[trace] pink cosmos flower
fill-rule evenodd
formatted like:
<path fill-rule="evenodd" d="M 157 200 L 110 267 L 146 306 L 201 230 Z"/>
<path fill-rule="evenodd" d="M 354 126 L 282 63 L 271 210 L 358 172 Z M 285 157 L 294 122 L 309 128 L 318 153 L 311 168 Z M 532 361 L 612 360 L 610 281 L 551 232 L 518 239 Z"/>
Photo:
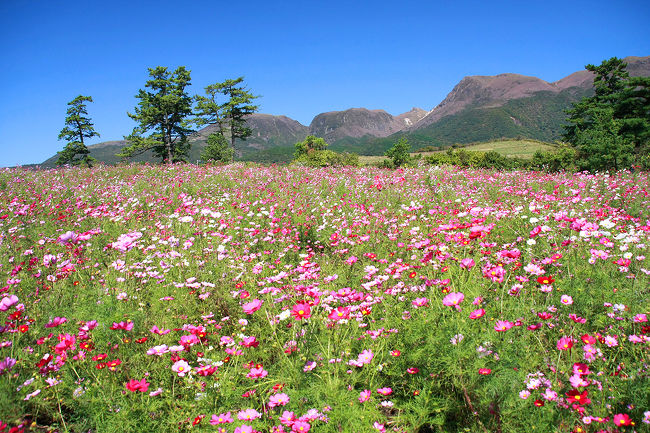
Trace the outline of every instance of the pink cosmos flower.
<path fill-rule="evenodd" d="M 149 349 L 147 352 L 148 355 L 154 355 L 161 356 L 164 354 L 169 352 L 169 349 L 167 345 L 163 344 L 164 345 L 155 346 Z"/>
<path fill-rule="evenodd" d="M 301 433 L 305 433 L 309 431 L 311 426 L 309 423 L 302 421 L 299 420 L 294 422 L 291 426 L 292 430 L 292 432 Z"/>
<path fill-rule="evenodd" d="M 172 331 L 169 329 L 162 329 L 164 330 L 159 329 L 157 325 L 153 325 L 153 326 L 150 330 L 152 333 L 160 335 L 165 335 L 167 334 Z"/>
<path fill-rule="evenodd" d="M 234 433 L 253 433 L 253 427 L 245 424 L 243 424 L 240 426 L 235 428 Z"/>
<path fill-rule="evenodd" d="M 346 320 L 349 318 L 349 314 L 351 310 L 350 307 L 341 307 L 341 306 L 334 309 L 332 310 L 328 316 L 328 319 L 336 321 L 341 320 Z"/>
<path fill-rule="evenodd" d="M 58 335 L 59 342 L 54 349 L 57 354 L 61 354 L 69 350 L 74 350 L 74 345 L 76 342 L 76 336 L 66 333 Z"/>
<path fill-rule="evenodd" d="M 110 328 L 112 330 L 118 330 L 118 329 L 122 330 L 131 331 L 133 328 L 134 324 L 135 323 L 129 320 L 127 321 L 122 321 L 118 323 L 114 322 L 113 323 Z"/>
<path fill-rule="evenodd" d="M 45 328 L 51 328 L 56 327 L 67 322 L 67 318 L 63 317 L 56 317 L 53 319 L 45 325 Z"/>
<path fill-rule="evenodd" d="M 366 389 L 360 392 L 360 397 L 357 399 L 362 403 L 368 401 L 371 395 L 371 391 Z"/>
<path fill-rule="evenodd" d="M 566 351 L 573 347 L 573 340 L 569 337 L 562 337 L 557 341 L 557 345 L 556 345 L 558 350 Z"/>
<path fill-rule="evenodd" d="M 607 345 L 609 347 L 614 347 L 618 346 L 618 343 L 617 336 L 607 335 L 605 338 L 605 345 Z"/>
<path fill-rule="evenodd" d="M 641 313 L 636 315 L 635 315 L 633 319 L 635 323 L 644 323 L 648 321 L 647 314 Z"/>
<path fill-rule="evenodd" d="M 262 301 L 258 299 L 255 299 L 250 302 L 243 304 L 242 307 L 245 313 L 250 315 L 257 311 L 262 307 L 263 301 Z"/>
<path fill-rule="evenodd" d="M 289 404 L 290 399 L 288 395 L 284 393 L 279 393 L 281 394 L 277 394 L 270 396 L 268 406 L 272 408 L 274 407 L 281 406 L 285 406 L 288 402 Z"/>
<path fill-rule="evenodd" d="M 124 384 L 129 391 L 134 392 L 138 391 L 142 392 L 147 392 L 150 385 L 146 380 L 145 378 L 144 378 L 139 381 L 134 379 L 128 380 L 130 381 Z"/>
<path fill-rule="evenodd" d="M 443 305 L 457 307 L 464 299 L 464 294 L 459 292 L 453 292 L 446 295 L 443 299 Z"/>
<path fill-rule="evenodd" d="M 357 361 L 361 364 L 369 364 L 372 360 L 374 357 L 374 355 L 372 351 L 366 349 L 360 353 L 357 359 Z"/>
<path fill-rule="evenodd" d="M 257 341 L 255 336 L 248 336 L 250 337 L 245 337 L 239 344 L 245 347 L 257 347 L 259 346 L 259 342 Z"/>
<path fill-rule="evenodd" d="M 573 300 L 571 296 L 567 295 L 562 295 L 561 298 L 561 303 L 565 305 L 571 305 L 573 304 Z"/>
<path fill-rule="evenodd" d="M 628 426 L 632 424 L 632 419 L 626 414 L 615 414 L 613 420 L 614 424 L 618 426 Z"/>
<path fill-rule="evenodd" d="M 264 370 L 261 366 L 260 368 L 252 368 L 248 374 L 247 375 L 248 378 L 256 379 L 265 377 L 268 375 L 268 371 Z"/>
<path fill-rule="evenodd" d="M 280 423 L 286 426 L 291 426 L 294 422 L 296 419 L 294 412 L 285 410 L 279 419 Z"/>
<path fill-rule="evenodd" d="M 377 393 L 386 396 L 390 395 L 392 392 L 392 388 L 388 387 L 385 387 L 377 389 Z"/>
<path fill-rule="evenodd" d="M 227 423 L 233 423 L 234 421 L 231 415 L 231 412 L 226 412 L 228 413 L 223 413 L 217 416 L 218 415 L 212 415 L 210 422 L 210 424 L 215 425 Z"/>
<path fill-rule="evenodd" d="M 303 318 L 307 318 L 311 317 L 311 309 L 309 305 L 305 303 L 299 303 L 295 305 L 294 305 L 291 311 L 291 315 L 297 320 L 302 320 Z"/>
<path fill-rule="evenodd" d="M 473 320 L 483 317 L 485 314 L 485 310 L 481 308 L 473 311 L 470 313 L 469 318 Z"/>
<path fill-rule="evenodd" d="M 495 324 L 494 329 L 498 332 L 503 332 L 509 330 L 515 325 L 511 322 L 502 320 L 498 320 Z"/>
<path fill-rule="evenodd" d="M 420 298 L 416 298 L 416 299 L 412 301 L 412 305 L 416 308 L 421 307 L 426 307 L 428 303 L 428 299 L 426 297 L 422 297 Z"/>
<path fill-rule="evenodd" d="M 192 334 L 188 335 L 184 335 L 180 338 L 179 343 L 180 345 L 185 346 L 192 346 L 199 343 L 200 342 L 199 338 Z"/>
<path fill-rule="evenodd" d="M 260 413 L 253 409 L 246 409 L 246 410 L 239 411 L 237 415 L 237 419 L 243 421 L 249 421 L 254 420 L 261 417 L 261 413 Z"/>
<path fill-rule="evenodd" d="M 504 281 L 505 274 L 505 270 L 500 266 L 494 266 L 484 271 L 484 277 L 492 281 L 492 282 L 501 283 Z"/>
<path fill-rule="evenodd" d="M 10 295 L 2 298 L 0 302 L 0 311 L 6 311 L 12 306 L 17 303 L 19 299 L 16 295 Z"/>
<path fill-rule="evenodd" d="M 469 270 L 475 266 L 475 261 L 471 258 L 465 258 L 460 261 L 460 268 Z"/>
<path fill-rule="evenodd" d="M 184 377 L 191 369 L 189 365 L 186 361 L 181 359 L 175 362 L 172 367 L 172 371 L 176 372 L 179 377 Z"/>
<path fill-rule="evenodd" d="M 68 231 L 63 234 L 59 236 L 57 242 L 64 245 L 69 244 L 74 244 L 78 242 L 79 236 L 76 232 L 70 231 Z"/>

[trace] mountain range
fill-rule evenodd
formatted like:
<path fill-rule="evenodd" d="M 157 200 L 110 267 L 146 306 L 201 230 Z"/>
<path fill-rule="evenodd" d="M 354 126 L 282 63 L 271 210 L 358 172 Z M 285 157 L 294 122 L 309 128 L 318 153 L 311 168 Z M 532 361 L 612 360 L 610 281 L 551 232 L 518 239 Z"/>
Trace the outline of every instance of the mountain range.
<path fill-rule="evenodd" d="M 371 110 L 364 108 L 355 108 L 318 114 L 307 127 L 289 117 L 256 113 L 246 120 L 254 133 L 244 141 L 236 141 L 236 159 L 264 162 L 286 162 L 292 158 L 295 143 L 310 135 L 322 136 L 330 145 L 330 150 L 349 151 L 367 155 L 382 155 L 399 137 L 407 137 L 413 149 L 428 146 L 446 146 L 502 138 L 521 137 L 553 142 L 561 137 L 566 116 L 565 111 L 573 103 L 593 93 L 593 73 L 583 69 L 552 83 L 533 77 L 510 73 L 493 76 L 467 76 L 456 85 L 443 101 L 429 111 L 419 108 L 394 116 L 383 110 Z M 105 142 L 88 146 L 93 157 L 108 164 L 118 162 L 116 155 L 127 143 L 122 140 Z M 650 56 L 624 58 L 630 76 L 650 76 Z M 198 160 L 209 134 L 215 131 L 213 126 L 208 126 L 191 136 L 192 148 L 189 161 Z M 133 159 L 137 161 L 156 161 L 151 154 L 146 153 Z M 45 167 L 54 165 L 56 160 L 55 155 L 40 165 Z"/>

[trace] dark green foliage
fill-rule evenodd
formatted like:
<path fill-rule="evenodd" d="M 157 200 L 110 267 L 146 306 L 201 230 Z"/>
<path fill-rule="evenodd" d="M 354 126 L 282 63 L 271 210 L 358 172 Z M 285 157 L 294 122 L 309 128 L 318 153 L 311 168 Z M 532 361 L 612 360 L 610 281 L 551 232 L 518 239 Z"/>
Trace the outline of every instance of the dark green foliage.
<path fill-rule="evenodd" d="M 295 144 L 294 158 L 293 163 L 298 165 L 302 165 L 312 167 L 341 166 L 359 166 L 359 159 L 357 154 L 344 152 L 345 153 L 338 153 L 326 149 L 328 145 L 323 138 L 310 135 L 302 141 Z"/>
<path fill-rule="evenodd" d="M 183 66 L 179 67 L 171 74 L 166 67 L 159 66 L 153 69 L 149 68 L 150 80 L 146 82 L 145 87 L 151 91 L 141 89 L 136 96 L 140 101 L 135 109 L 135 114 L 126 113 L 139 124 L 126 139 L 130 143 L 118 156 L 129 158 L 133 156 L 150 150 L 164 162 L 170 163 L 187 160 L 190 148 L 188 137 L 193 131 L 187 127 L 187 121 L 192 112 L 192 98 L 186 93 L 186 87 L 191 85 L 190 71 L 186 70 Z"/>
<path fill-rule="evenodd" d="M 531 163 L 531 168 L 538 170 L 542 170 L 550 172 L 565 171 L 573 171 L 576 167 L 576 151 L 572 148 L 564 146 L 553 152 L 547 152 L 537 151 L 533 156 Z"/>
<path fill-rule="evenodd" d="M 388 150 L 385 152 L 385 156 L 391 158 L 394 169 L 400 167 L 406 164 L 410 161 L 410 145 L 406 138 L 402 137 Z"/>
<path fill-rule="evenodd" d="M 307 155 L 315 151 L 324 151 L 328 146 L 328 145 L 323 138 L 309 135 L 303 141 L 295 143 L 295 147 L 294 158 L 296 159 L 304 155 Z"/>
<path fill-rule="evenodd" d="M 445 153 L 438 153 L 424 157 L 424 161 L 428 164 L 433 165 L 453 165 L 468 168 L 481 168 L 490 169 L 507 170 L 527 168 L 531 165 L 530 162 L 520 158 L 508 157 L 504 156 L 497 152 L 493 151 L 484 152 L 448 149 Z"/>
<path fill-rule="evenodd" d="M 58 153 L 57 165 L 66 165 L 64 164 L 92 166 L 95 159 L 89 156 L 89 151 L 84 142 L 84 138 L 99 137 L 99 134 L 95 131 L 87 112 L 85 102 L 93 102 L 92 97 L 79 95 L 68 104 L 67 116 L 65 120 L 66 125 L 61 131 L 58 138 L 67 140 L 68 143 L 63 150 Z"/>
<path fill-rule="evenodd" d="M 567 111 L 569 124 L 565 127 L 564 139 L 578 149 L 578 166 L 583 169 L 592 170 L 603 170 L 624 168 L 633 162 L 641 163 L 643 156 L 647 154 L 650 135 L 650 78 L 644 77 L 630 78 L 624 62 L 620 59 L 614 57 L 602 62 L 600 66 L 589 65 L 585 68 L 595 74 L 594 82 L 595 94 L 576 103 Z"/>
<path fill-rule="evenodd" d="M 227 163 L 232 162 L 234 155 L 234 149 L 229 144 L 225 138 L 221 133 L 208 135 L 207 145 L 201 155 L 201 160 L 206 163 L 210 161 Z"/>
<path fill-rule="evenodd" d="M 617 170 L 628 166 L 632 162 L 634 145 L 628 138 L 621 133 L 622 120 L 613 118 L 613 110 L 606 108 L 590 110 L 590 115 L 593 120 L 593 125 L 578 132 L 575 137 L 573 143 L 579 151 L 578 168 L 586 170 L 605 170 L 612 169 Z"/>
<path fill-rule="evenodd" d="M 345 166 L 359 166 L 359 158 L 357 154 L 344 152 L 345 153 L 339 153 L 328 150 L 315 150 L 308 154 L 304 154 L 294 160 L 293 164 L 311 167 Z"/>
<path fill-rule="evenodd" d="M 217 125 L 222 135 L 230 137 L 230 144 L 234 147 L 234 143 L 237 138 L 244 140 L 252 134 L 252 129 L 246 126 L 246 117 L 256 112 L 260 107 L 252 104 L 253 100 L 259 97 L 254 95 L 242 85 L 245 77 L 240 77 L 236 79 L 228 79 L 223 82 L 210 85 L 205 88 L 206 96 L 195 96 L 197 103 L 195 113 L 197 117 L 194 121 L 200 126 L 207 125 Z M 218 93 L 227 98 L 221 105 L 217 99 Z"/>

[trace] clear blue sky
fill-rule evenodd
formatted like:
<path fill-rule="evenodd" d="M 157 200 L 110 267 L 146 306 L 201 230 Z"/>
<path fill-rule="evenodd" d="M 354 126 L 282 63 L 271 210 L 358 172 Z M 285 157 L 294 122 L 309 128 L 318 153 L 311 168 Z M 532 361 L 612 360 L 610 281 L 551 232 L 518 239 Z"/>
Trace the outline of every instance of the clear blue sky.
<path fill-rule="evenodd" d="M 131 131 L 135 123 L 125 115 L 138 103 L 134 96 L 148 78 L 147 67 L 184 65 L 192 71 L 191 94 L 200 93 L 207 84 L 243 75 L 251 91 L 260 95 L 261 112 L 288 116 L 308 125 L 317 113 L 363 106 L 398 114 L 417 106 L 428 110 L 437 105 L 463 76 L 514 72 L 554 81 L 583 68 L 586 63 L 599 63 L 608 57 L 650 56 L 650 2 L 642 1 L 424 1 L 244 1 L 157 0 L 153 1 L 0 0 L 0 166 L 40 163 L 63 148 L 65 143 L 56 139 L 63 125 L 68 102 L 80 94 L 94 97 L 88 109 L 101 138 L 88 143 L 120 139 Z"/>

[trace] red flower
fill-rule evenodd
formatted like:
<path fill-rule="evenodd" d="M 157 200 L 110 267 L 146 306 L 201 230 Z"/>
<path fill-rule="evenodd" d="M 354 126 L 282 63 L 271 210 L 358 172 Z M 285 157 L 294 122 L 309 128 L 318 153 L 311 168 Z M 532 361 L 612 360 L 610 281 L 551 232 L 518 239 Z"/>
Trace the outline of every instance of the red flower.
<path fill-rule="evenodd" d="M 401 355 L 401 351 L 397 350 L 394 350 L 390 352 L 391 356 L 395 357 L 399 357 Z"/>
<path fill-rule="evenodd" d="M 107 354 L 106 353 L 102 353 L 94 356 L 92 358 L 93 361 L 101 361 L 107 358 Z"/>
<path fill-rule="evenodd" d="M 410 374 L 417 374 L 419 372 L 419 368 L 415 367 L 411 367 L 407 369 L 407 372 Z"/>
<path fill-rule="evenodd" d="M 120 359 L 116 359 L 112 361 L 106 363 L 106 365 L 111 371 L 115 371 L 116 369 L 122 362 Z"/>
<path fill-rule="evenodd" d="M 148 391 L 149 385 L 150 385 L 144 378 L 139 381 L 134 379 L 129 380 L 129 382 L 125 383 L 126 388 L 130 391 L 132 392 L 141 391 L 139 392 L 144 392 Z"/>
<path fill-rule="evenodd" d="M 628 414 L 615 414 L 613 420 L 616 426 L 628 426 L 632 424 L 632 421 Z"/>
<path fill-rule="evenodd" d="M 298 303 L 292 308 L 291 315 L 297 320 L 302 320 L 303 318 L 307 318 L 311 317 L 311 310 L 310 306 L 306 303 Z"/>
<path fill-rule="evenodd" d="M 539 399 L 537 400 L 535 400 L 534 405 L 538 407 L 540 407 L 544 406 L 544 401 Z"/>
<path fill-rule="evenodd" d="M 584 344 L 595 344 L 597 340 L 596 339 L 595 337 L 589 335 L 589 334 L 586 334 L 582 335 L 581 339 Z"/>
<path fill-rule="evenodd" d="M 489 375 L 491 373 L 491 369 L 487 368 L 480 368 L 478 371 L 479 374 L 484 375 Z"/>
<path fill-rule="evenodd" d="M 537 282 L 540 284 L 547 285 L 553 284 L 551 283 L 555 282 L 555 281 L 552 276 L 541 276 L 537 278 Z"/>
<path fill-rule="evenodd" d="M 566 393 L 568 403 L 576 403 L 582 406 L 586 405 L 591 403 L 591 400 L 587 397 L 588 393 L 588 389 L 581 392 L 575 389 L 573 389 Z"/>

